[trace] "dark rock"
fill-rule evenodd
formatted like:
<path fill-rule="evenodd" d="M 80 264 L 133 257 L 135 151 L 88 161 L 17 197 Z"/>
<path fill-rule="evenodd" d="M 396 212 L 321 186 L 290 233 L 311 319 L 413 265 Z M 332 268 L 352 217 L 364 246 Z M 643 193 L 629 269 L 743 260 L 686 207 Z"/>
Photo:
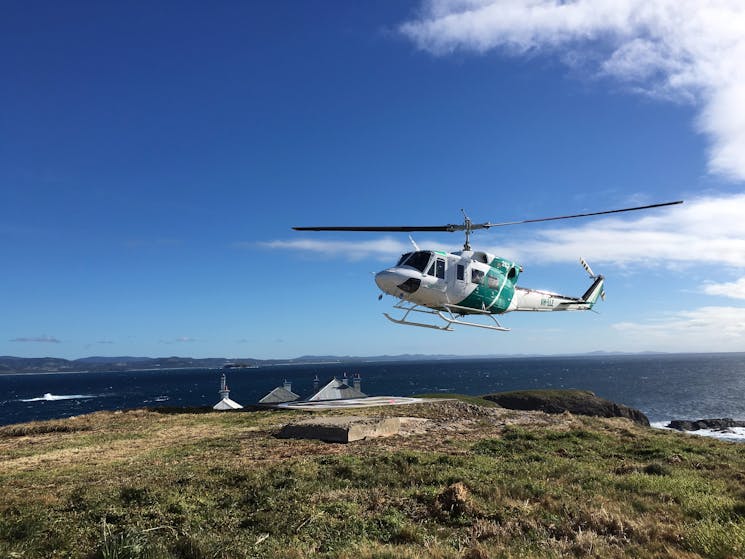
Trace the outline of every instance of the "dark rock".
<path fill-rule="evenodd" d="M 649 421 L 645 414 L 636 409 L 598 397 L 590 391 L 572 390 L 529 390 L 523 391 L 496 393 L 483 396 L 483 398 L 494 402 L 505 408 L 519 410 L 532 410 L 555 414 L 566 412 L 597 417 L 624 417 L 644 426 L 649 426 Z"/>
<path fill-rule="evenodd" d="M 738 421 L 731 418 L 720 418 L 716 419 L 684 420 L 673 420 L 666 426 L 669 428 L 684 431 L 696 431 L 701 429 L 724 430 L 736 427 L 745 427 L 745 421 Z"/>

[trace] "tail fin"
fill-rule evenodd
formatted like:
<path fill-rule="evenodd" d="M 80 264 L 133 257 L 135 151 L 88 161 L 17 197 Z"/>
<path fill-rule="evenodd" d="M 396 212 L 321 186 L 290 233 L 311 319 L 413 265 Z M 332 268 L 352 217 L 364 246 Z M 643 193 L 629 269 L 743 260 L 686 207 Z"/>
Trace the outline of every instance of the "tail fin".
<path fill-rule="evenodd" d="M 590 287 L 584 294 L 581 298 L 583 302 L 588 303 L 591 309 L 596 302 L 599 296 L 604 299 L 605 294 L 603 289 L 604 283 L 604 277 L 601 275 L 597 275 L 593 283 Z"/>

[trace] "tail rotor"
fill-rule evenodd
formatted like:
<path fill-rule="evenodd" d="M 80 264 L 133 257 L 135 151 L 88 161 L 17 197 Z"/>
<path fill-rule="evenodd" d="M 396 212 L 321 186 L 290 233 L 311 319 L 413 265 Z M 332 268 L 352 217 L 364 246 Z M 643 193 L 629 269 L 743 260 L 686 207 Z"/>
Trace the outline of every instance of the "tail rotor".
<path fill-rule="evenodd" d="M 595 279 L 597 277 L 592 270 L 589 265 L 584 259 L 584 258 L 580 257 L 580 262 L 583 267 L 586 271 L 591 279 Z"/>
<path fill-rule="evenodd" d="M 586 271 L 592 280 L 603 279 L 602 275 L 596 275 L 593 271 L 589 265 L 584 259 L 585 258 L 580 257 L 580 262 L 583 267 Z M 603 282 L 600 283 L 601 289 L 599 295 L 601 300 L 605 301 L 605 297 L 606 295 L 605 291 L 603 287 Z M 588 292 L 592 291 L 592 287 Z"/>

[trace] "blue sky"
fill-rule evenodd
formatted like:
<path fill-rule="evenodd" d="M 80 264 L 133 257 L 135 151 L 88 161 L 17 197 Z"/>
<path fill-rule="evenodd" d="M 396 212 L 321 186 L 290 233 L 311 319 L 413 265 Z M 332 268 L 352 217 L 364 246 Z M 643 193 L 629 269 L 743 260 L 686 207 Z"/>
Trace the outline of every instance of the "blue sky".
<path fill-rule="evenodd" d="M 742 107 L 745 11 L 735 2 L 586 2 L 437 2 L 351 2 L 183 3 L 18 2 L 6 5 L 0 27 L 3 85 L 0 98 L 0 355 L 77 357 L 96 355 L 290 357 L 306 354 L 367 355 L 409 353 L 495 354 L 606 351 L 742 351 L 745 347 L 745 193 L 745 113 Z M 406 235 L 296 233 L 292 225 L 426 225 L 459 222 L 463 207 L 474 221 L 503 221 L 599 210 L 685 198 L 685 206 L 622 217 L 514 227 L 474 234 L 474 247 L 516 259 L 524 266 L 521 285 L 580 295 L 589 283 L 577 260 L 582 256 L 607 277 L 607 299 L 595 313 L 507 314 L 501 321 L 513 331 L 500 333 L 464 328 L 451 334 L 392 325 L 382 315 L 394 301 L 380 300 L 371 274 L 388 266 L 410 246 Z M 460 234 L 425 234 L 414 238 L 422 246 L 455 250 L 463 243 Z"/>

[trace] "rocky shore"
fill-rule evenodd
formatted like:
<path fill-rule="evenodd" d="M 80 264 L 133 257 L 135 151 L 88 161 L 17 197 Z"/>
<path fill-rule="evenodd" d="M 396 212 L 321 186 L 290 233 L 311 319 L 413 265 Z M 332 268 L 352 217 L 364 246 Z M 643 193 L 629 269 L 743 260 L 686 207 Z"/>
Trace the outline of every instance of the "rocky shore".
<path fill-rule="evenodd" d="M 740 421 L 729 418 L 718 418 L 714 419 L 684 420 L 672 420 L 667 426 L 668 428 L 683 431 L 713 430 L 724 431 L 734 428 L 741 428 L 745 427 L 745 421 Z"/>
<path fill-rule="evenodd" d="M 551 414 L 558 414 L 566 412 L 581 415 L 610 418 L 615 417 L 626 418 L 642 426 L 649 426 L 650 422 L 646 415 L 639 410 L 601 398 L 589 391 L 575 390 L 529 390 L 525 391 L 504 392 L 486 395 L 482 397 L 508 409 L 530 411 L 541 411 Z"/>

